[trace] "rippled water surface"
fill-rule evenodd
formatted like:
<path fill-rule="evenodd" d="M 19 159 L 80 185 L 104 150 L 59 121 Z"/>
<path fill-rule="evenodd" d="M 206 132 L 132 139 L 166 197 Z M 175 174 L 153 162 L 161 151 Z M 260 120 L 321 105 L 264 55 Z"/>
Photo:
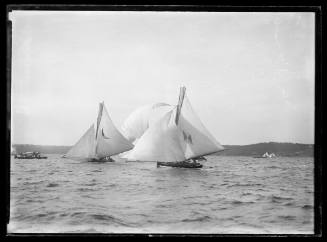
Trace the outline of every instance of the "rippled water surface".
<path fill-rule="evenodd" d="M 270 159 L 256 159 L 249 157 L 234 157 L 210 156 L 202 169 L 188 169 L 161 167 L 156 169 L 156 164 L 151 162 L 127 162 L 117 157 L 115 163 L 93 163 L 63 159 L 58 155 L 49 155 L 47 160 L 20 160 L 11 158 L 11 195 L 9 232 L 44 233 L 64 232 L 103 233 L 313 233 L 313 158 L 294 158 L 282 157 Z"/>

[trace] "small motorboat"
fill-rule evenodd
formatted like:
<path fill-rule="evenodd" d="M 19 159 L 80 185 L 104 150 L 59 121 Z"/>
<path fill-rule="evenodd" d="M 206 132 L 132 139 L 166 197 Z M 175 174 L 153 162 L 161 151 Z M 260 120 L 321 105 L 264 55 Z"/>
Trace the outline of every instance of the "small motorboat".
<path fill-rule="evenodd" d="M 44 156 L 40 156 L 42 155 L 38 152 L 25 152 L 23 153 L 16 154 L 15 153 L 14 158 L 19 159 L 46 159 L 49 157 Z"/>

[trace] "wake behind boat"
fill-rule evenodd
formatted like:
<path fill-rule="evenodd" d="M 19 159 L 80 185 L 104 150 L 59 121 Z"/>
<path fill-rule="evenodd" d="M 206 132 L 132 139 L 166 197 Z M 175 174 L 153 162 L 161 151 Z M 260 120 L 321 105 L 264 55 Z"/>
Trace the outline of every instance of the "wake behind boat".
<path fill-rule="evenodd" d="M 157 161 L 157 167 L 164 166 L 187 168 L 201 168 L 203 165 L 198 162 L 203 156 L 215 153 L 224 149 L 215 139 L 205 127 L 195 113 L 185 94 L 186 88 L 181 86 L 179 100 L 177 106 L 172 106 L 167 104 L 163 105 L 153 105 L 152 109 L 156 110 L 159 107 L 168 105 L 170 107 L 161 112 L 162 116 L 151 122 L 149 118 L 144 125 L 144 117 L 141 112 L 133 112 L 138 113 L 139 119 L 137 116 L 129 117 L 122 127 L 125 132 L 127 137 L 132 137 L 135 147 L 124 156 L 129 161 Z M 142 126 L 144 130 L 140 132 Z"/>
<path fill-rule="evenodd" d="M 70 158 L 89 161 L 98 162 L 102 162 L 107 161 L 111 162 L 115 161 L 110 157 L 126 151 L 127 151 L 133 148 L 133 144 L 126 139 L 118 130 L 115 126 L 110 118 L 108 113 L 104 105 L 104 102 L 99 104 L 99 110 L 96 125 L 96 129 L 93 123 L 91 126 L 75 145 L 71 148 L 65 156 L 66 158 Z"/>

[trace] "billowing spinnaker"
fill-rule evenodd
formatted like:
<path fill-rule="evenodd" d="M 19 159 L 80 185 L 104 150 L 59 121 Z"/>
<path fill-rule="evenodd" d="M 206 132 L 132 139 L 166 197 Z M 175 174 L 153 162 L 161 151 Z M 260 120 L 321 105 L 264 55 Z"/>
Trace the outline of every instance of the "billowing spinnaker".
<path fill-rule="evenodd" d="M 66 157 L 71 158 L 94 158 L 95 156 L 94 150 L 95 146 L 95 131 L 93 123 L 91 126 L 86 132 L 74 146 L 70 149 L 66 155 Z"/>
<path fill-rule="evenodd" d="M 183 148 L 186 159 L 194 158 L 197 157 L 217 152 L 224 149 L 224 148 L 209 132 L 202 123 L 199 118 L 193 110 L 191 105 L 186 95 L 185 95 L 182 108 L 181 110 L 181 114 L 179 118 L 178 126 L 181 134 L 180 136 L 181 140 L 181 144 Z"/>
<path fill-rule="evenodd" d="M 173 110 L 172 110 L 166 114 L 159 120 L 148 128 L 143 135 L 138 141 L 133 150 L 128 153 L 126 159 L 133 161 L 181 161 L 185 160 L 184 153 L 180 143 L 180 134 L 177 127 L 174 122 L 174 120 L 172 117 Z"/>
<path fill-rule="evenodd" d="M 95 151 L 97 158 L 101 158 L 118 154 L 124 152 L 133 148 L 133 146 L 117 129 L 110 118 L 108 113 L 103 103 L 100 103 L 100 109 L 101 113 L 98 114 L 100 118 L 98 124 L 97 132 L 96 147 Z M 102 104 L 102 109 L 101 107 Z"/>
<path fill-rule="evenodd" d="M 156 122 L 165 115 L 165 114 L 173 109 L 173 106 L 163 103 L 157 103 L 155 104 L 147 105 L 139 108 L 132 112 L 128 118 L 124 122 L 121 128 L 124 135 L 129 141 L 135 143 L 135 141 L 141 137 L 151 124 Z"/>

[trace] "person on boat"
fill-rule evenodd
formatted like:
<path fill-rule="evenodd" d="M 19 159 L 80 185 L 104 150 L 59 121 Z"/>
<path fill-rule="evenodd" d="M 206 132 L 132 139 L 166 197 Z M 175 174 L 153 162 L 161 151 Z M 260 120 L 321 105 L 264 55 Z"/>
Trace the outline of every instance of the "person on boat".
<path fill-rule="evenodd" d="M 193 164 L 197 163 L 198 159 L 196 158 L 192 158 L 192 162 Z"/>
<path fill-rule="evenodd" d="M 102 158 L 98 159 L 101 161 L 106 161 L 113 162 L 114 161 L 110 156 L 107 156 Z"/>

